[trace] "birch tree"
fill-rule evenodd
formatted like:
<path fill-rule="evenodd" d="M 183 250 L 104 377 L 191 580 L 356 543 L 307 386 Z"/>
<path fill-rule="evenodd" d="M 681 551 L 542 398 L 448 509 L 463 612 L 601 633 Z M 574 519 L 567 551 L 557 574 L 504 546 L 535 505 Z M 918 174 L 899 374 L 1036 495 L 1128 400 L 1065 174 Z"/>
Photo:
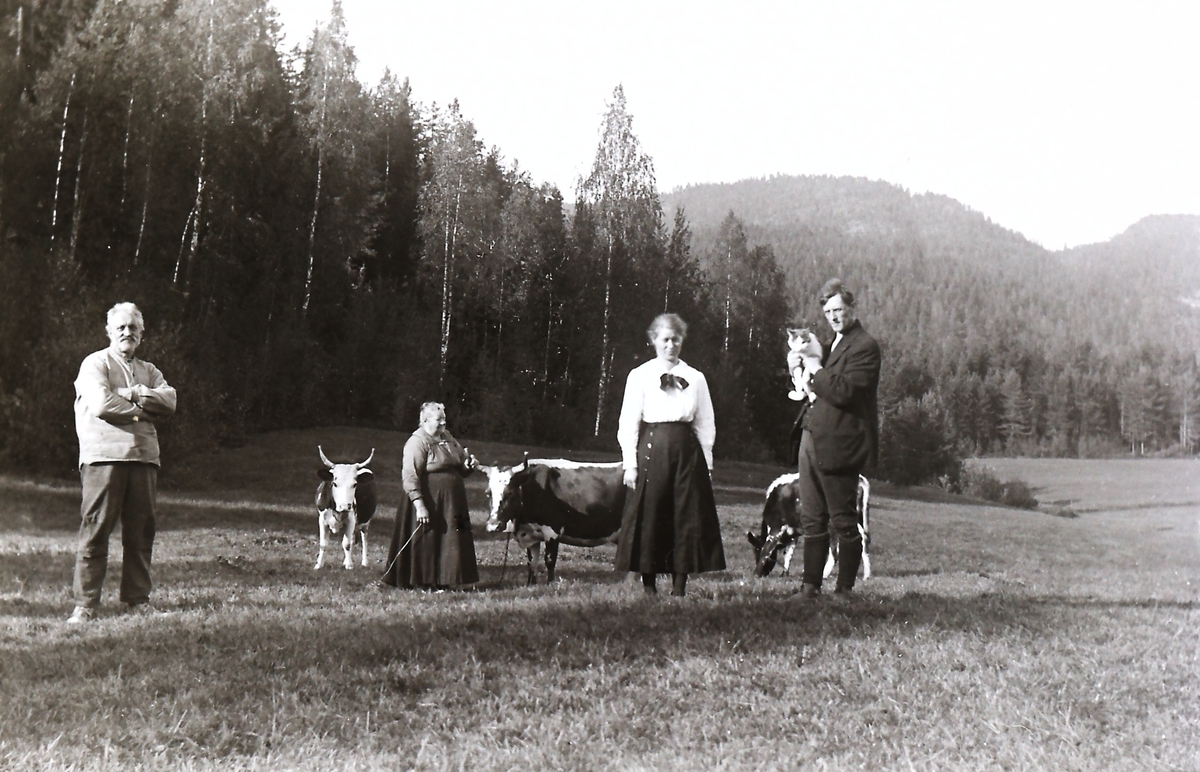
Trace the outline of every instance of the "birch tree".
<path fill-rule="evenodd" d="M 424 164 L 426 182 L 420 194 L 419 230 L 423 245 L 422 261 L 425 274 L 431 278 L 439 297 L 440 316 L 439 335 L 439 385 L 444 385 L 448 366 L 455 307 L 460 286 L 461 262 L 484 249 L 485 241 L 478 204 L 484 181 L 482 143 L 477 139 L 474 125 L 462 117 L 457 102 L 453 102 L 444 113 L 435 112 L 431 121 L 431 134 Z"/>
<path fill-rule="evenodd" d="M 334 0 L 329 22 L 315 31 L 307 51 L 299 101 L 303 126 L 314 164 L 312 204 L 308 221 L 306 265 L 301 313 L 307 316 L 313 295 L 322 245 L 329 254 L 329 262 L 344 270 L 358 268 L 373 235 L 374 207 L 371 200 L 375 186 L 366 144 L 366 124 L 369 113 L 369 104 L 355 75 L 356 58 L 349 42 L 340 0 Z M 321 245 L 318 230 L 320 222 L 325 224 L 326 237 Z"/>
<path fill-rule="evenodd" d="M 627 108 L 623 87 L 619 85 L 615 88 L 600 128 L 600 140 L 589 176 L 580 183 L 577 193 L 577 206 L 588 209 L 596 231 L 596 245 L 601 263 L 600 280 L 603 301 L 599 334 L 601 339 L 593 436 L 599 436 L 612 378 L 613 349 L 612 338 L 616 293 L 636 287 L 638 262 L 647 263 L 656 249 L 661 256 L 662 245 L 662 214 L 652 159 L 642 149 L 633 129 L 633 119 Z"/>
<path fill-rule="evenodd" d="M 734 321 L 734 302 L 736 278 L 748 259 L 748 244 L 743 222 L 730 210 L 719 227 L 710 263 L 721 305 L 722 325 L 722 353 L 728 355 Z"/>

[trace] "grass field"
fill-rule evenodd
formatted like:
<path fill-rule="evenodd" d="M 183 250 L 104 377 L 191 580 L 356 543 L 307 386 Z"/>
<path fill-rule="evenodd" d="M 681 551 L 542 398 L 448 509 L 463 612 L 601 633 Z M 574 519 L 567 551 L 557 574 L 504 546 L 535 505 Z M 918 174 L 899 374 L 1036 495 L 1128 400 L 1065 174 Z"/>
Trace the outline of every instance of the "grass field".
<path fill-rule="evenodd" d="M 118 558 L 112 562 L 103 614 L 81 630 L 66 626 L 78 486 L 0 478 L 0 769 L 602 769 L 1195 770 L 1200 768 L 1200 505 L 1193 503 L 1194 483 L 1169 461 L 1144 461 L 1126 471 L 1025 460 L 999 476 L 1021 476 L 1046 500 L 1074 501 L 1079 517 L 1065 518 L 883 488 L 873 511 L 873 575 L 853 602 L 799 602 L 796 577 L 753 578 L 744 533 L 760 516 L 761 487 L 781 470 L 720 463 L 715 474 L 729 571 L 692 579 L 686 599 L 649 599 L 611 568 L 612 549 L 562 548 L 557 584 L 527 587 L 503 539 L 485 533 L 481 480 L 469 485 L 483 580 L 477 592 L 430 594 L 382 591 L 375 587 L 398 498 L 400 434 L 340 429 L 272 434 L 171 472 L 160 493 L 160 529 L 154 559 L 160 617 L 124 616 L 114 607 Z M 362 457 L 374 446 L 384 508 L 372 530 L 372 570 L 344 571 L 337 562 L 315 573 L 315 513 L 311 509 L 317 441 L 331 457 Z M 467 443 L 484 460 L 517 461 L 515 448 Z M 1119 473 L 1122 481 L 1114 492 L 1092 482 Z"/>
<path fill-rule="evenodd" d="M 1104 460 L 997 458 L 971 462 L 992 468 L 1000 479 L 1021 479 L 1031 485 L 1039 501 L 1045 504 L 1064 506 L 1076 511 L 1152 508 L 1166 506 L 1184 506 L 1200 508 L 1200 459 L 1108 459 Z"/>

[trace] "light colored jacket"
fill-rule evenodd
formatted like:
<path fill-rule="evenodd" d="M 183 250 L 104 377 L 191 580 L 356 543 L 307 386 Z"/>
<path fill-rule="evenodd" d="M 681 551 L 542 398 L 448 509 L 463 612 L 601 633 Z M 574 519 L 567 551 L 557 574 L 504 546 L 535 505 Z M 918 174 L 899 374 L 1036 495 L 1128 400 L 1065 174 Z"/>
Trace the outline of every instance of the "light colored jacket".
<path fill-rule="evenodd" d="M 135 358 L 128 362 L 110 348 L 93 353 L 84 359 L 74 385 L 76 394 L 74 406 L 77 432 L 80 446 L 79 465 L 106 462 L 140 462 L 160 466 L 159 446 L 153 418 L 175 413 L 177 398 L 175 389 L 167 384 L 161 372 L 152 364 Z M 138 393 L 133 400 L 119 395 L 118 389 L 136 389 Z"/>

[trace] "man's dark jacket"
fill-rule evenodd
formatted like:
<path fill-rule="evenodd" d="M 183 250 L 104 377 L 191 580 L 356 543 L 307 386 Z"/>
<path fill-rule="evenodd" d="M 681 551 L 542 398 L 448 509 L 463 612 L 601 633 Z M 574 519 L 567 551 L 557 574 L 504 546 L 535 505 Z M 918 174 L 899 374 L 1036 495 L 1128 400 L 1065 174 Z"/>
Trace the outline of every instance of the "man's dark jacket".
<path fill-rule="evenodd" d="M 823 357 L 823 368 L 814 375 L 811 386 L 818 399 L 810 405 L 805 401 L 791 433 L 790 459 L 793 465 L 797 463 L 802 430 L 807 428 L 813 436 L 818 467 L 825 474 L 857 474 L 874 466 L 878 457 L 879 433 L 877 394 L 881 362 L 881 350 L 875 339 L 855 320 L 834 350 Z"/>

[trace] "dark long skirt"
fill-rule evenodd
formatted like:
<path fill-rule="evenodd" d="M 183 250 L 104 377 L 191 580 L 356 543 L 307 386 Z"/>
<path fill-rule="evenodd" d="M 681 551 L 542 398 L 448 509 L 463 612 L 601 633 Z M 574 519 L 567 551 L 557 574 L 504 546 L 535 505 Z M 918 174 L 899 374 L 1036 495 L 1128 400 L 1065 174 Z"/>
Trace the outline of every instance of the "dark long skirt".
<path fill-rule="evenodd" d="M 638 442 L 638 476 L 636 489 L 627 497 L 615 561 L 615 570 L 642 573 L 695 573 L 724 570 L 726 566 L 711 481 L 702 449 L 689 423 L 643 424 Z"/>
<path fill-rule="evenodd" d="M 398 508 L 388 558 L 388 569 L 382 579 L 385 584 L 407 589 L 415 588 L 455 587 L 477 583 L 479 577 L 463 477 L 456 471 L 429 472 L 423 480 L 423 497 L 430 516 L 429 522 L 418 529 L 416 535 L 412 536 L 415 524 L 415 507 L 406 495 Z"/>

